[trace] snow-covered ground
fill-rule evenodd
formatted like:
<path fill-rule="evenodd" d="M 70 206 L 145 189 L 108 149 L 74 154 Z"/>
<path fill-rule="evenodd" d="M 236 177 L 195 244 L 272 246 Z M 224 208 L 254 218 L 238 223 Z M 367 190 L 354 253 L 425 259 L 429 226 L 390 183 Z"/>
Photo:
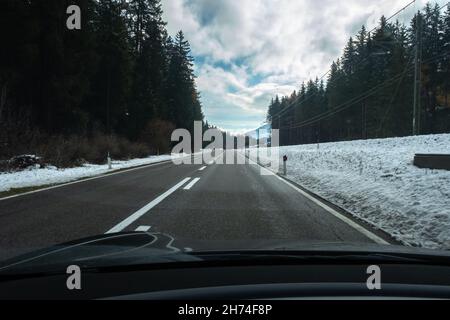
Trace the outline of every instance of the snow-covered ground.
<path fill-rule="evenodd" d="M 450 134 L 357 141 L 281 147 L 279 156 L 288 155 L 287 177 L 314 192 L 349 211 L 355 216 L 388 233 L 406 244 L 431 248 L 450 249 L 450 171 L 423 169 L 413 166 L 414 153 L 441 153 L 450 154 Z"/>
<path fill-rule="evenodd" d="M 107 173 L 111 171 L 149 164 L 168 160 L 172 160 L 170 155 L 162 155 L 139 159 L 135 159 L 127 161 L 112 161 L 112 170 L 109 170 L 107 164 L 103 165 L 98 165 L 88 164 L 81 167 L 62 169 L 57 169 L 56 167 L 44 168 L 31 168 L 23 171 L 8 173 L 0 173 L 0 192 L 8 191 L 15 188 L 35 187 L 44 185 L 64 183 L 74 181 L 83 178 L 91 177 Z"/>

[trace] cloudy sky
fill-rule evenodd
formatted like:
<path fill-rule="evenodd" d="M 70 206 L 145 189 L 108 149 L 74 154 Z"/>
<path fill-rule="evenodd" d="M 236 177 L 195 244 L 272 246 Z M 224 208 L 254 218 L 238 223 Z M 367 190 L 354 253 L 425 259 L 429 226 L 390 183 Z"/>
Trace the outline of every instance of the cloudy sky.
<path fill-rule="evenodd" d="M 332 61 L 339 57 L 344 46 L 349 37 L 357 32 L 364 23 L 370 30 L 375 25 L 381 15 L 390 16 L 412 0 L 347 0 L 343 1 L 331 0 L 162 0 L 165 16 L 170 34 L 174 34 L 182 28 L 191 45 L 196 65 L 197 84 L 202 96 L 202 104 L 206 118 L 210 123 L 231 131 L 237 132 L 255 128 L 264 122 L 268 104 L 275 94 L 285 95 L 298 88 L 302 81 L 322 75 L 328 70 Z M 409 20 L 415 11 L 423 6 L 424 2 L 419 0 L 397 17 L 401 20 Z"/>

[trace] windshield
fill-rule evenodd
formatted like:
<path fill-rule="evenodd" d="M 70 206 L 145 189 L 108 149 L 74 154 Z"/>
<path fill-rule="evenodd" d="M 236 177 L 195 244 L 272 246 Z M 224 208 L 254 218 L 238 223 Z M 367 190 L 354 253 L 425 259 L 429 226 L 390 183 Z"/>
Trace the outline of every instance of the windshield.
<path fill-rule="evenodd" d="M 445 1 L 375 1 L 355 0 L 339 2 L 295 0 L 266 1 L 78 0 L 6 0 L 1 3 L 0 115 L 0 263 L 17 257 L 43 255 L 48 265 L 71 259 L 68 249 L 76 248 L 76 259 L 102 257 L 104 265 L 121 253 L 121 262 L 145 256 L 137 249 L 152 248 L 144 252 L 149 261 L 165 261 L 167 253 L 236 252 L 259 250 L 282 252 L 333 250 L 377 251 L 389 247 L 391 251 L 432 249 L 438 256 L 450 248 L 450 5 Z M 130 239 L 135 232 L 147 236 Z"/>

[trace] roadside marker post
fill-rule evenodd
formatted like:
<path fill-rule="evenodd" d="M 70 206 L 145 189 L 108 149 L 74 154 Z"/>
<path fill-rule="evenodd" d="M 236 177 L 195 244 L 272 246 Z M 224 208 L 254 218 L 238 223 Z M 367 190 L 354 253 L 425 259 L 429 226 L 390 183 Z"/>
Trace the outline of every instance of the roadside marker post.
<path fill-rule="evenodd" d="M 108 151 L 107 159 L 108 169 L 110 169 L 111 171 L 112 167 L 111 158 L 109 153 Z"/>

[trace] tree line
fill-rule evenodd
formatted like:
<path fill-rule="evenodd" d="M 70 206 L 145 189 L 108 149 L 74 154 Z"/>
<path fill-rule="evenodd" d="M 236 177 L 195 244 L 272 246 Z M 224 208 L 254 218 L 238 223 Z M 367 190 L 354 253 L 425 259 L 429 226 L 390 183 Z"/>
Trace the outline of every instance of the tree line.
<path fill-rule="evenodd" d="M 416 50 L 421 63 L 420 72 L 420 87 L 418 95 L 421 107 L 417 117 L 420 124 L 418 134 L 426 134 L 450 132 L 450 6 L 442 7 L 428 3 L 424 9 L 416 14 L 408 26 L 398 21 L 392 23 L 382 16 L 377 28 L 370 32 L 363 26 L 356 36 L 349 39 L 342 56 L 333 63 L 326 79 L 313 79 L 301 84 L 300 89 L 289 96 L 280 97 L 276 96 L 269 105 L 267 117 L 273 129 L 280 129 L 280 145 L 286 145 L 347 140 L 407 136 L 413 133 L 413 110 Z"/>
<path fill-rule="evenodd" d="M 170 134 L 174 128 L 184 128 L 192 130 L 194 120 L 203 121 L 204 117 L 195 80 L 190 46 L 181 30 L 172 38 L 167 32 L 160 0 L 6 0 L 1 3 L 0 30 L 2 45 L 0 60 L 0 124 L 2 128 L 0 135 L 0 157 L 7 157 L 22 152 L 43 152 L 50 156 L 62 145 L 77 145 L 78 150 L 60 150 L 60 153 L 69 152 L 75 153 L 72 158 L 87 156 L 80 150 L 88 145 L 100 148 L 97 161 L 103 161 L 106 156 L 104 149 L 116 149 L 117 157 L 134 156 L 149 153 L 168 152 L 170 148 Z M 81 30 L 70 30 L 66 27 L 67 7 L 74 4 L 81 8 Z M 101 146 L 95 146 L 94 141 L 100 141 Z M 119 144 L 125 151 L 117 150 Z"/>

